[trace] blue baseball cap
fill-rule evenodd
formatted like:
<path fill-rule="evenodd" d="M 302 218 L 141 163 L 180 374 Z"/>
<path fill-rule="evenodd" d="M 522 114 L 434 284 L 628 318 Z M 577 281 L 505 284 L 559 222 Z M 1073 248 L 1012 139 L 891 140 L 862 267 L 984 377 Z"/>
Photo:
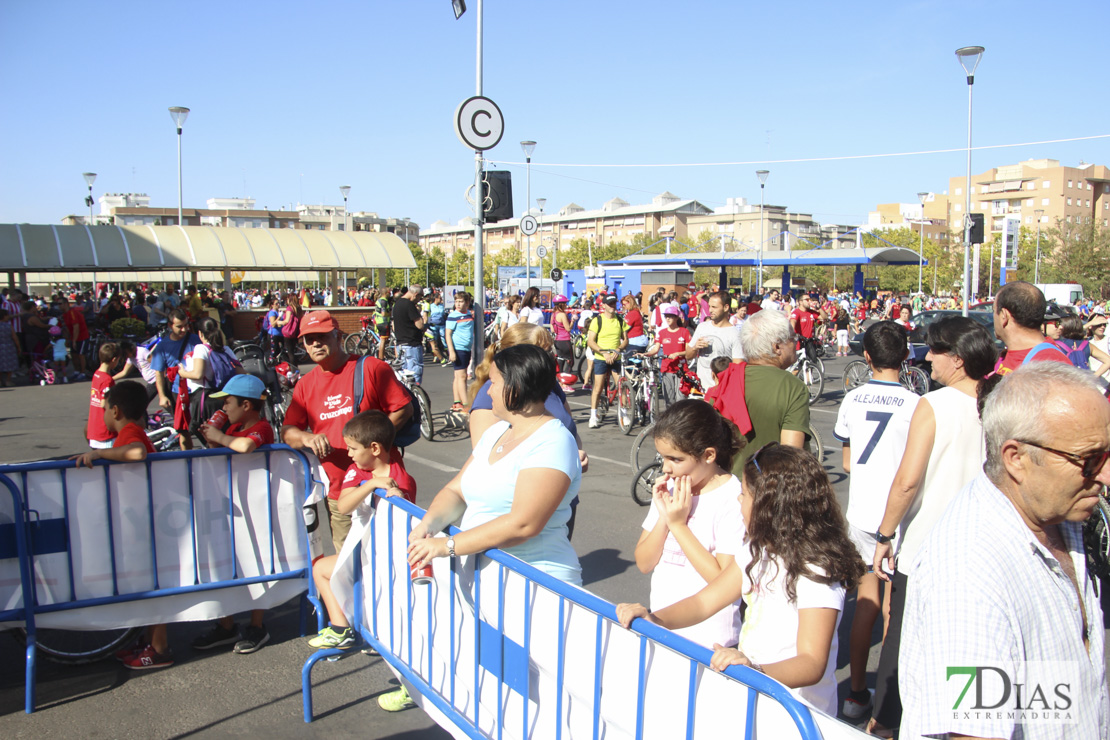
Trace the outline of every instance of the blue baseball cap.
<path fill-rule="evenodd" d="M 217 398 L 231 396 L 261 400 L 265 391 L 265 385 L 261 379 L 249 374 L 238 374 L 227 380 L 222 391 L 210 395 L 211 398 Z"/>

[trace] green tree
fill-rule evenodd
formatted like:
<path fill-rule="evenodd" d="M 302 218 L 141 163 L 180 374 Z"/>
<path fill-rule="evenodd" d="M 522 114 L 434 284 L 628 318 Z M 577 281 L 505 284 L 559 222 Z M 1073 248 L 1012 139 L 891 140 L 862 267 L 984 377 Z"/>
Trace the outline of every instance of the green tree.
<path fill-rule="evenodd" d="M 1083 285 L 1085 294 L 1105 298 L 1110 280 L 1110 228 L 1104 227 L 1092 219 L 1085 223 L 1058 221 L 1055 228 L 1042 232 L 1042 242 L 1041 283 L 1076 281 Z"/>

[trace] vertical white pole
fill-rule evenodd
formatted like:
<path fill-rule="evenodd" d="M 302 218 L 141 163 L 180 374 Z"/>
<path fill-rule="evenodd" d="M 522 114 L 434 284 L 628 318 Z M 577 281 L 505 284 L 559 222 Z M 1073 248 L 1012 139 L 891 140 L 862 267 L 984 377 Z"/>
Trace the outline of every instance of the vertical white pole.
<path fill-rule="evenodd" d="M 475 312 L 475 329 L 473 338 L 474 356 L 479 362 L 484 353 L 484 315 L 485 305 L 483 265 L 483 226 L 484 204 L 482 193 L 481 175 L 483 164 L 482 151 L 475 151 L 475 223 L 474 242 L 475 246 L 473 295 Z M 483 92 L 483 0 L 477 0 L 476 85 L 476 95 L 481 96 Z"/>

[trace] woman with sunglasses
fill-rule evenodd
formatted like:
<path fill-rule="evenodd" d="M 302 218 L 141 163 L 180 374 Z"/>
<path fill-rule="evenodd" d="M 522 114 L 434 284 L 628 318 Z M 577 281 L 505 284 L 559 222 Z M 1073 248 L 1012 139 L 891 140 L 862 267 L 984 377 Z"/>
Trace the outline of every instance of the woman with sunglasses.
<path fill-rule="evenodd" d="M 889 732 L 901 722 L 901 704 L 897 689 L 897 658 L 906 592 L 917 552 L 952 499 L 981 472 L 986 452 L 977 403 L 982 381 L 992 373 L 998 352 L 989 333 L 977 321 L 957 315 L 931 324 L 926 337 L 932 379 L 944 387 L 922 396 L 911 419 L 906 449 L 891 486 L 883 519 L 875 536 L 877 543 L 872 563 L 879 579 L 893 582 L 888 624 L 877 676 L 873 718 L 867 729 L 874 734 Z"/>
<path fill-rule="evenodd" d="M 837 710 L 837 685 L 835 676 L 838 626 L 847 591 L 855 587 L 864 571 L 827 474 L 816 459 L 805 450 L 773 442 L 758 450 L 744 465 L 740 506 L 747 526 L 746 547 L 701 591 L 664 609 L 650 612 L 640 604 L 622 604 L 617 607 L 618 621 L 627 628 L 637 616 L 673 630 L 704 622 L 742 597 L 747 607 L 736 647 L 714 644 L 710 667 L 720 671 L 731 665 L 747 665 L 786 685 L 798 698 L 835 717 Z"/>

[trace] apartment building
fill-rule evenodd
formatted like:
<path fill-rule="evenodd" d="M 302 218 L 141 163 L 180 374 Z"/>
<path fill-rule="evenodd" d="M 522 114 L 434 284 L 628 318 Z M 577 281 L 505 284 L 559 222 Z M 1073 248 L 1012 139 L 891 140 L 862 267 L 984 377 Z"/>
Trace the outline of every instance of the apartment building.
<path fill-rule="evenodd" d="M 946 244 L 950 241 L 949 216 L 950 203 L 947 194 L 927 193 L 924 203 L 893 203 L 879 204 L 875 211 L 869 212 L 867 230 L 878 231 L 889 229 L 909 228 L 915 232 L 924 231 L 924 236 L 937 244 Z"/>
<path fill-rule="evenodd" d="M 1021 163 L 994 168 L 972 177 L 970 192 L 972 212 L 984 213 L 986 233 L 1001 232 L 1006 217 L 1019 217 L 1023 226 L 1035 227 L 1038 217 L 1043 227 L 1052 227 L 1058 223 L 1095 224 L 1106 227 L 1110 221 L 1110 167 L 1081 162 L 1077 167 L 1061 166 L 1057 159 L 1032 159 Z M 966 176 L 949 179 L 949 222 L 955 226 L 962 224 L 965 195 Z"/>

